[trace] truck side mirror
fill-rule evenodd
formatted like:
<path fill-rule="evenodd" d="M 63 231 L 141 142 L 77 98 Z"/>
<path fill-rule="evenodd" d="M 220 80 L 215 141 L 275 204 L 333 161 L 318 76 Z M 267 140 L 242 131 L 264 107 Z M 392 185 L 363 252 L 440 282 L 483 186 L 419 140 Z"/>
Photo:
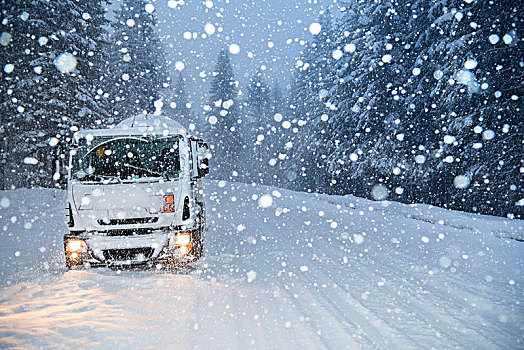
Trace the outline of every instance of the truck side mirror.
<path fill-rule="evenodd" d="M 191 145 L 191 149 L 192 157 L 191 155 L 192 166 L 191 173 L 193 179 L 197 179 L 202 177 L 209 173 L 209 160 L 210 156 L 207 144 L 203 140 L 197 139 L 190 139 Z"/>
<path fill-rule="evenodd" d="M 209 160 L 210 156 L 207 143 L 203 142 L 202 140 L 198 140 L 197 146 L 198 158 L 198 177 L 202 177 L 209 173 Z"/>

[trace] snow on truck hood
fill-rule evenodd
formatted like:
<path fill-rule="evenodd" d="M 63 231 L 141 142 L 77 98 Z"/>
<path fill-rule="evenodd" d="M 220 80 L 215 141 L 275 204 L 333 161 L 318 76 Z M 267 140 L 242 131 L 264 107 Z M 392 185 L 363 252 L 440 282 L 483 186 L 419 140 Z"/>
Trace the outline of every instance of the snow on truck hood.
<path fill-rule="evenodd" d="M 76 183 L 72 184 L 72 193 L 75 206 L 80 210 L 114 210 L 126 212 L 130 212 L 158 213 L 162 207 L 165 195 L 173 195 L 175 210 L 180 202 L 180 187 L 176 181 L 169 183 L 168 189 L 165 184 L 138 183 L 136 184 L 113 184 L 108 186 L 100 185 L 91 185 Z"/>

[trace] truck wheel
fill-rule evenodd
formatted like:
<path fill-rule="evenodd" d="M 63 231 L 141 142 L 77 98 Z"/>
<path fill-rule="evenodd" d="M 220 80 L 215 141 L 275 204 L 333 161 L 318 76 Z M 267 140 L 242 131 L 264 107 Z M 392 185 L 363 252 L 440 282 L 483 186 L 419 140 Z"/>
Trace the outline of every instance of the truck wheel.
<path fill-rule="evenodd" d="M 194 260 L 197 260 L 202 257 L 203 253 L 203 243 L 201 234 L 201 230 L 195 230 L 192 236 L 193 246 L 191 254 L 197 259 Z"/>
<path fill-rule="evenodd" d="M 193 254 L 198 259 L 202 257 L 203 255 L 203 243 L 200 237 L 196 240 L 195 239 L 195 244 Z"/>
<path fill-rule="evenodd" d="M 67 270 L 71 270 L 75 267 L 83 268 L 84 266 L 84 264 L 82 260 L 79 260 L 75 261 L 71 259 L 68 258 L 66 254 L 65 259 L 65 263 Z"/>
<path fill-rule="evenodd" d="M 197 259 L 197 260 L 203 256 L 204 249 L 203 244 L 203 235 L 205 228 L 205 208 L 203 202 L 196 202 L 200 207 L 198 214 L 198 218 L 197 218 L 199 225 L 199 229 L 195 233 L 193 239 L 195 247 L 194 246 L 193 254 Z"/>
<path fill-rule="evenodd" d="M 76 264 L 72 261 L 66 257 L 65 265 L 66 265 L 67 270 L 72 270 L 73 267 L 78 265 Z"/>

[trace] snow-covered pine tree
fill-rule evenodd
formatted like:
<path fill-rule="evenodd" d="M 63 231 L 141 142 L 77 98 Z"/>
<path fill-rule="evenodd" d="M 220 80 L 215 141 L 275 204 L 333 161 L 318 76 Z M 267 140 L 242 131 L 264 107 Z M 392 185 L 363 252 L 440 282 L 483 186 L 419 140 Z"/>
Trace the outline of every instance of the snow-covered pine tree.
<path fill-rule="evenodd" d="M 420 166 L 430 182 L 429 187 L 443 204 L 456 209 L 504 215 L 524 215 L 523 207 L 517 204 L 524 196 L 524 188 L 517 183 L 523 164 L 522 148 L 524 123 L 520 98 L 522 94 L 522 72 L 518 65 L 523 59 L 522 42 L 516 35 L 518 23 L 523 21 L 516 15 L 522 11 L 524 6 L 517 2 L 494 2 L 481 0 L 473 2 L 458 1 L 436 2 L 424 15 L 428 20 L 428 26 L 421 34 L 417 43 L 421 48 L 417 61 L 421 68 L 421 74 L 412 80 L 419 87 L 410 102 L 426 121 L 417 130 L 427 129 L 424 153 L 427 161 Z M 429 186 L 420 186 L 422 192 Z"/>
<path fill-rule="evenodd" d="M 299 129 L 298 125 L 302 125 L 302 121 L 293 119 L 294 114 L 289 107 L 289 98 L 282 90 L 276 81 L 271 89 L 270 106 L 271 112 L 268 119 L 268 132 L 265 137 L 266 143 L 269 147 L 269 153 L 267 161 L 272 177 L 270 183 L 276 186 L 292 188 L 296 178 L 296 170 L 292 165 L 292 157 L 294 152 L 294 142 L 295 136 Z"/>
<path fill-rule="evenodd" d="M 205 106 L 206 119 L 208 126 L 206 131 L 208 135 L 207 139 L 211 144 L 215 170 L 213 174 L 216 178 L 236 180 L 244 176 L 244 170 L 251 166 L 240 162 L 246 162 L 244 155 L 246 147 L 242 136 L 240 130 L 242 122 L 238 100 L 238 83 L 235 79 L 233 70 L 229 56 L 225 49 L 222 49 L 218 56 L 211 83 L 209 104 Z"/>
<path fill-rule="evenodd" d="M 269 165 L 269 171 L 272 175 L 270 183 L 279 187 L 289 187 L 296 180 L 296 171 L 290 169 L 292 166 L 292 158 L 294 144 L 293 142 L 294 136 L 298 131 L 298 124 L 302 125 L 302 120 L 300 123 L 296 120 L 292 119 L 293 114 L 289 107 L 288 96 L 284 94 L 277 81 L 271 89 L 270 106 L 271 112 L 267 120 L 267 127 L 268 131 L 265 137 L 266 143 L 269 147 L 269 152 L 266 166 Z M 294 126 L 286 129 L 283 125 L 288 126 L 286 122 L 291 122 L 289 123 Z"/>
<path fill-rule="evenodd" d="M 103 91 L 97 87 L 103 75 L 100 64 L 104 59 L 105 18 L 104 1 L 94 1 L 81 5 L 77 1 L 63 0 L 50 2 L 41 0 L 29 2 L 21 1 L 2 2 L 0 6 L 2 18 L 0 32 L 2 66 L 0 90 L 1 99 L 0 106 L 1 123 L 3 127 L 2 138 L 3 169 L 2 188 L 13 186 L 50 186 L 59 180 L 60 167 L 66 158 L 63 145 L 68 143 L 70 134 L 78 127 L 92 126 L 96 123 L 102 123 L 108 116 L 103 104 Z"/>
<path fill-rule="evenodd" d="M 369 195 L 370 188 L 379 183 L 391 183 L 394 174 L 393 169 L 402 169 L 405 150 L 405 144 L 401 128 L 406 123 L 402 103 L 402 95 L 406 92 L 401 85 L 410 56 L 405 50 L 410 47 L 410 34 L 417 30 L 407 25 L 406 20 L 409 15 L 409 6 L 405 4 L 395 4 L 389 1 L 380 1 L 366 2 L 360 1 L 347 3 L 340 22 L 337 42 L 338 58 L 334 70 L 336 75 L 335 82 L 329 96 L 329 102 L 336 107 L 329 121 L 332 126 L 325 137 L 331 145 L 332 152 L 328 156 L 330 172 L 336 185 L 337 192 L 350 192 L 362 195 Z"/>
<path fill-rule="evenodd" d="M 273 116 L 278 113 L 283 114 L 287 113 L 288 106 L 287 97 L 282 90 L 278 82 L 275 82 L 271 88 L 271 110 L 273 114 Z"/>
<path fill-rule="evenodd" d="M 330 175 L 326 156 L 333 151 L 333 145 L 329 144 L 325 137 L 328 126 L 326 117 L 334 111 L 332 105 L 326 103 L 329 94 L 334 84 L 333 77 L 334 72 L 332 68 L 334 63 L 333 53 L 336 48 L 336 38 L 330 11 L 324 11 L 317 22 L 322 28 L 307 45 L 301 53 L 301 57 L 297 61 L 293 85 L 290 98 L 294 112 L 294 116 L 299 131 L 294 136 L 291 142 L 297 144 L 293 148 L 292 161 L 293 165 L 287 170 L 288 174 L 294 173 L 298 176 L 295 185 L 297 189 L 315 191 L 326 191 L 330 183 Z"/>
<path fill-rule="evenodd" d="M 317 132 L 301 135 L 299 150 L 311 148 L 317 151 L 316 142 L 323 139 L 332 153 L 328 154 L 328 176 L 320 176 L 323 182 L 336 180 L 336 190 L 324 187 L 330 193 L 338 192 L 369 196 L 371 187 L 380 182 L 390 189 L 389 197 L 409 202 L 424 202 L 458 209 L 522 217 L 523 188 L 517 181 L 524 162 L 521 151 L 524 118 L 520 118 L 522 88 L 518 65 L 523 60 L 522 41 L 518 39 L 517 29 L 523 5 L 519 3 L 480 1 L 448 1 L 400 3 L 378 1 L 345 2 L 337 36 L 337 49 L 344 53 L 331 69 L 336 78 L 328 96 L 328 102 L 336 107 L 328 116 L 327 134 L 318 139 Z M 312 121 L 307 112 L 326 105 L 307 98 L 307 89 L 295 87 L 296 115 L 306 115 L 311 125 Z M 297 82 L 308 82 L 312 79 L 299 69 Z M 308 164 L 304 156 L 299 161 Z M 318 183 L 316 190 L 323 187 Z"/>
<path fill-rule="evenodd" d="M 116 19 L 112 26 L 114 30 L 113 37 L 115 48 L 110 64 L 111 75 L 109 80 L 112 85 L 110 92 L 113 104 L 112 111 L 117 121 L 141 112 L 153 113 L 156 109 L 155 104 L 161 97 L 161 90 L 169 86 L 166 58 L 157 31 L 157 21 L 153 6 L 148 6 L 145 0 L 124 0 L 116 13 Z"/>
<path fill-rule="evenodd" d="M 268 86 L 264 81 L 262 77 L 262 73 L 258 70 L 252 77 L 247 88 L 247 94 L 244 112 L 246 116 L 245 120 L 242 126 L 242 132 L 243 136 L 246 141 L 247 152 L 253 155 L 249 171 L 251 181 L 259 182 L 265 184 L 272 184 L 273 172 L 269 165 L 269 160 L 271 159 L 272 147 L 269 137 L 272 132 L 270 119 L 272 118 L 271 101 L 271 93 Z"/>
<path fill-rule="evenodd" d="M 165 106 L 165 108 L 171 108 L 172 113 L 175 119 L 179 122 L 185 126 L 194 121 L 194 117 L 192 111 L 190 107 L 190 103 L 187 91 L 187 80 L 182 72 L 178 72 L 177 77 L 174 83 L 173 90 L 171 90 L 166 100 L 169 104 L 169 106 Z"/>
<path fill-rule="evenodd" d="M 269 87 L 262 77 L 262 73 L 259 71 L 254 74 L 250 80 L 247 90 L 247 95 L 246 102 L 247 110 L 245 111 L 247 120 L 246 121 L 247 124 L 255 124 L 256 129 L 262 125 L 266 126 L 268 118 L 271 112 L 271 93 Z"/>

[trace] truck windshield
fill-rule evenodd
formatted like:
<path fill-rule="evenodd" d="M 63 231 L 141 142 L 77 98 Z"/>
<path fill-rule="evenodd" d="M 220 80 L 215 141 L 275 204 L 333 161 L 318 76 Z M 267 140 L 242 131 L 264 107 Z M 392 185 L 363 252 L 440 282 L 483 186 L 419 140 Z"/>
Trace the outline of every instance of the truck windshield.
<path fill-rule="evenodd" d="M 72 177 L 81 181 L 110 182 L 123 182 L 160 179 L 171 179 L 179 177 L 180 169 L 179 137 L 150 138 L 146 137 L 120 137 L 118 138 L 105 138 L 95 139 L 88 144 L 85 140 L 80 142 L 79 147 L 72 152 Z"/>

